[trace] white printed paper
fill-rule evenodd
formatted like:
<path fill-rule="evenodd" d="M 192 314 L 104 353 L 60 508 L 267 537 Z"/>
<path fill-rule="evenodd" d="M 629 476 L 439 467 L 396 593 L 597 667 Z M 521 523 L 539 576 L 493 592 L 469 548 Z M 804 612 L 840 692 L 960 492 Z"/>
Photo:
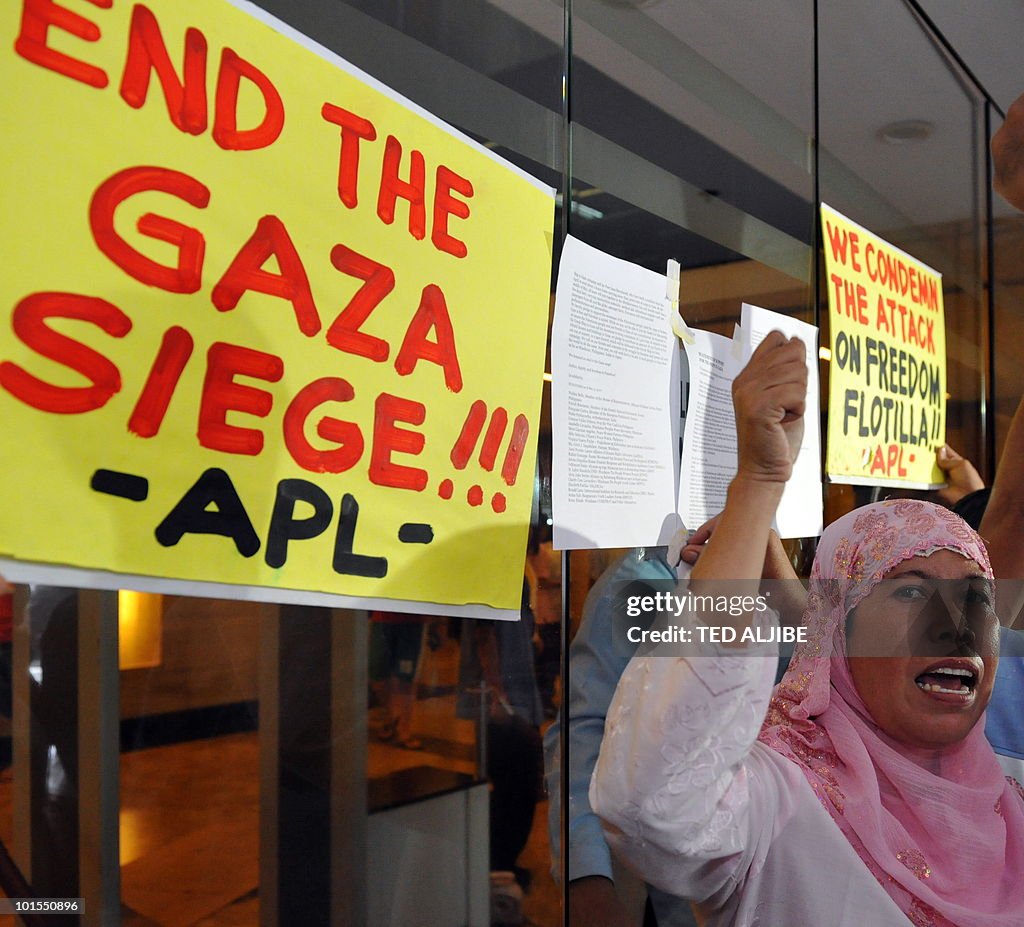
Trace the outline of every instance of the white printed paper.
<path fill-rule="evenodd" d="M 676 489 L 678 430 L 678 349 L 671 328 L 671 305 L 666 296 L 665 276 L 609 256 L 569 236 L 565 242 L 559 269 L 552 334 L 553 540 L 556 549 L 665 545 L 677 528 Z"/>
<path fill-rule="evenodd" d="M 781 538 L 813 537 L 821 534 L 823 527 L 823 514 L 820 439 L 820 416 L 818 362 L 818 329 L 814 326 L 789 316 L 744 303 L 741 312 L 742 339 L 744 350 L 744 364 L 769 332 L 777 330 L 787 337 L 798 337 L 805 345 L 808 370 L 808 381 L 804 419 L 804 434 L 800 450 L 776 513 L 776 529 Z"/>
<path fill-rule="evenodd" d="M 724 509 L 728 486 L 737 470 L 737 446 L 734 411 L 731 390 L 732 382 L 744 363 L 735 356 L 732 339 L 703 330 L 693 330 L 693 343 L 684 344 L 689 370 L 687 413 L 683 434 L 678 497 L 678 509 L 685 527 L 692 531 Z"/>

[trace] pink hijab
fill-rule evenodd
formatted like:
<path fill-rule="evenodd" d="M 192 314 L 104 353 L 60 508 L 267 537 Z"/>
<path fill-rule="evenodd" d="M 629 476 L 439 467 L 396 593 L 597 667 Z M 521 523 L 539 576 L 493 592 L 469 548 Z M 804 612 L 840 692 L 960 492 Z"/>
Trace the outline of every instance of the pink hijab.
<path fill-rule="evenodd" d="M 985 737 L 983 718 L 963 741 L 945 750 L 940 774 L 922 768 L 876 726 L 856 690 L 846 660 L 845 617 L 889 571 L 906 559 L 948 548 L 978 563 L 991 578 L 991 568 L 981 539 L 956 515 L 931 503 L 905 500 L 883 502 L 856 510 L 831 525 L 823 534 L 812 571 L 806 614 L 807 642 L 798 646 L 786 674 L 776 688 L 759 740 L 799 765 L 819 799 L 866 865 L 916 927 L 1020 927 L 1024 922 L 1024 794 L 1003 774 Z"/>

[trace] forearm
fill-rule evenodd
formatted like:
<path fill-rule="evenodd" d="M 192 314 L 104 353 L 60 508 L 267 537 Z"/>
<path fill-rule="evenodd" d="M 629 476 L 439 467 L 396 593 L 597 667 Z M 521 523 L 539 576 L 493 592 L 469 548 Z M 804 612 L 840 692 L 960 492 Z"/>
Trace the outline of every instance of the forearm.
<path fill-rule="evenodd" d="M 772 530 L 765 558 L 761 592 L 767 594 L 774 610 L 778 613 L 780 625 L 797 627 L 801 624 L 806 606 L 807 594 L 805 586 L 801 582 L 785 549 L 777 534 Z"/>
<path fill-rule="evenodd" d="M 785 483 L 757 480 L 738 475 L 730 485 L 725 506 L 717 528 L 689 577 L 688 591 L 699 597 L 725 597 L 733 601 L 738 597 L 753 599 L 758 594 L 772 522 Z M 754 612 L 735 614 L 730 611 L 694 614 L 692 618 L 699 623 L 731 627 L 737 632 L 734 643 L 726 647 L 741 647 L 742 632 L 752 624 Z"/>
<path fill-rule="evenodd" d="M 978 532 L 986 540 L 994 574 L 997 579 L 1024 579 L 1024 477 L 1024 467 L 1021 463 L 1024 458 L 1024 399 L 1022 399 L 1011 424 L 997 470 L 991 496 Z"/>
<path fill-rule="evenodd" d="M 772 522 L 784 488 L 784 483 L 759 480 L 737 475 L 730 484 L 726 504 L 717 527 L 691 574 L 691 582 L 720 579 L 761 579 Z"/>

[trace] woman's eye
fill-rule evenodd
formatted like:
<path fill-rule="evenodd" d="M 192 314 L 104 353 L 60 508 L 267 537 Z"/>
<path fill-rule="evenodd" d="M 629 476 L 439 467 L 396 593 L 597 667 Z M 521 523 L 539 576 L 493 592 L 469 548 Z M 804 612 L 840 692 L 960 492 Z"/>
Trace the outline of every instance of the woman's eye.
<path fill-rule="evenodd" d="M 908 601 L 919 601 L 927 599 L 928 595 L 925 589 L 919 586 L 910 585 L 899 587 L 896 591 L 895 595 L 899 598 Z"/>
<path fill-rule="evenodd" d="M 973 605 L 990 606 L 991 600 L 988 590 L 981 588 L 970 587 L 968 591 L 967 596 L 967 605 Z"/>

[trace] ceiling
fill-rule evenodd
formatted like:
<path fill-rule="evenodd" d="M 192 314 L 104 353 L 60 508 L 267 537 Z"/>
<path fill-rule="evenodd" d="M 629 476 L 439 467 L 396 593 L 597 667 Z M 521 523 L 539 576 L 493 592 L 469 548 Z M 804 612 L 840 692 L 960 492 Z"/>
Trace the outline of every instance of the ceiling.
<path fill-rule="evenodd" d="M 661 130 L 649 120 L 621 140 L 592 124 L 601 135 L 654 163 L 749 213 L 746 203 L 729 199 L 736 176 L 713 177 L 716 164 L 736 163 L 805 201 L 813 201 L 812 146 L 815 124 L 815 9 L 818 17 L 822 198 L 883 234 L 891 230 L 973 218 L 984 199 L 984 100 L 930 38 L 905 0 L 659 0 L 573 0 L 574 118 L 581 127 L 598 120 L 604 100 L 618 122 L 627 124 L 643 106 L 661 113 Z M 564 0 L 434 0 L 429 6 L 406 0 L 347 0 L 350 5 L 555 111 L 560 109 Z M 981 5 L 954 0 L 918 0 L 996 102 L 1004 109 L 1024 85 L 1015 65 L 1024 41 L 1024 4 L 1019 0 L 989 0 Z M 885 126 L 907 120 L 927 124 L 929 136 L 897 147 L 878 137 Z M 679 148 L 681 128 L 718 148 L 718 157 L 708 157 L 708 150 L 655 153 L 660 134 Z M 785 211 L 760 217 L 777 228 L 786 228 Z"/>
<path fill-rule="evenodd" d="M 820 0 L 818 7 L 820 47 L 820 125 L 822 197 L 879 231 L 969 218 L 978 208 L 983 189 L 984 118 L 981 94 L 974 92 L 920 25 L 910 7 L 901 0 Z M 574 55 L 679 123 L 691 127 L 730 154 L 800 197 L 808 198 L 810 138 L 815 124 L 813 0 L 772 0 L 758 4 L 758 16 L 751 16 L 751 0 L 574 0 Z M 1024 41 L 1024 5 L 1017 0 L 994 0 L 981 6 L 944 0 L 924 0 L 923 7 L 1001 108 L 1024 89 L 1024 70 L 1016 67 Z M 489 0 L 493 5 L 559 44 L 561 33 L 560 0 Z M 925 139 L 896 147 L 878 137 L 884 126 L 903 121 L 927 122 L 931 134 Z"/>
<path fill-rule="evenodd" d="M 1018 95 L 1024 92 L 1024 67 L 1021 63 L 1021 51 L 1024 44 L 1024 4 L 1017 0 L 987 0 L 982 4 L 965 3 L 961 0 L 918 0 L 926 13 L 957 50 L 967 66 L 1004 112 Z"/>

